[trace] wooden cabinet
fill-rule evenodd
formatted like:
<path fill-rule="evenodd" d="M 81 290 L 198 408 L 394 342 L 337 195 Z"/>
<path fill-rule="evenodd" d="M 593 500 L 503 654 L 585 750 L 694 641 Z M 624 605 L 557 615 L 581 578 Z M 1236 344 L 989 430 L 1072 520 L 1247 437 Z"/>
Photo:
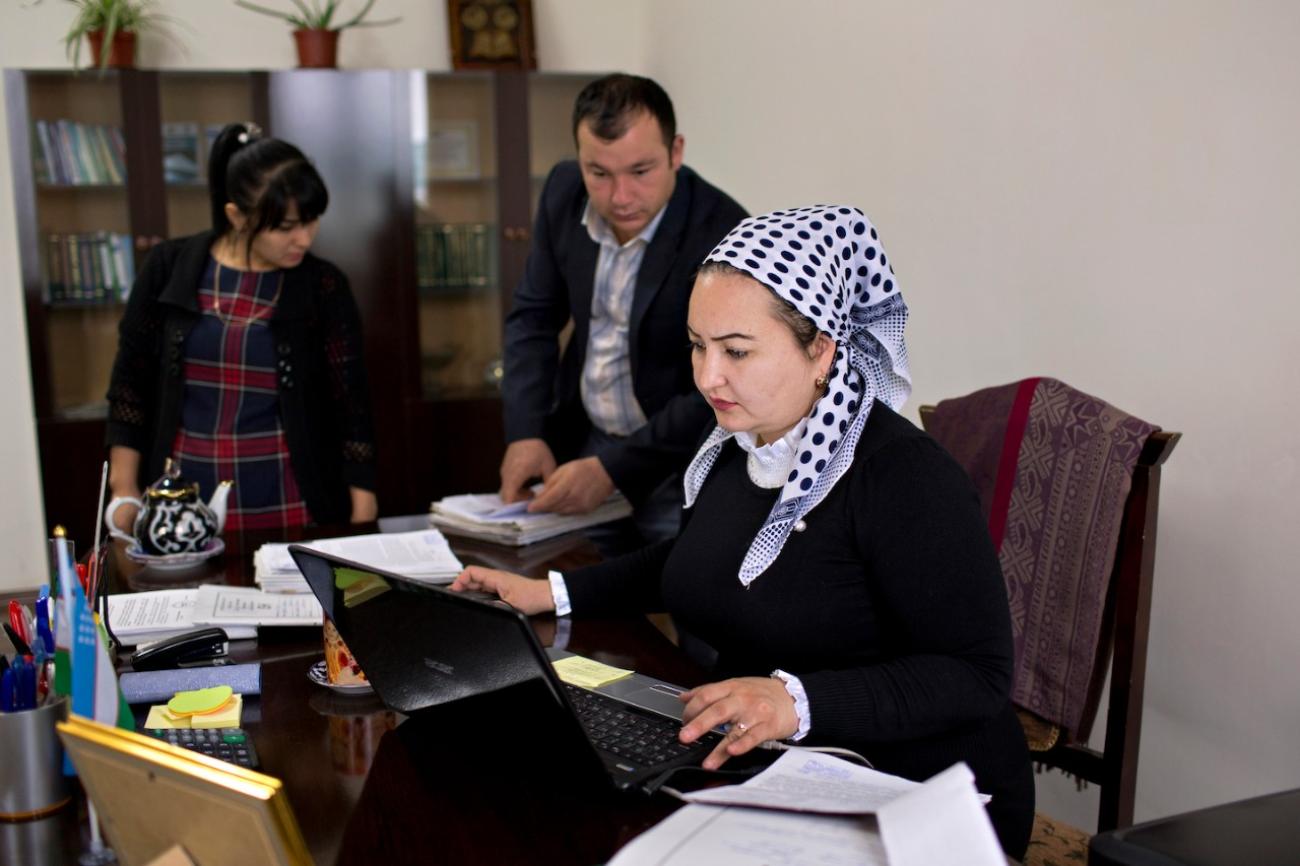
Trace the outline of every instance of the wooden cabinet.
<path fill-rule="evenodd" d="M 387 514 L 427 510 L 430 499 L 451 493 L 496 489 L 498 461 L 504 448 L 499 390 L 502 321 L 526 262 L 533 214 L 542 179 L 553 163 L 572 154 L 571 117 L 573 98 L 592 77 L 511 72 L 441 74 L 413 71 L 296 71 L 270 74 L 270 121 L 275 133 L 306 147 L 331 187 L 331 210 L 323 221 L 316 247 L 349 274 L 366 326 L 367 360 L 379 419 L 381 509 Z"/>
<path fill-rule="evenodd" d="M 345 270 L 362 310 L 380 456 L 379 497 L 384 515 L 425 510 L 430 499 L 450 493 L 494 489 L 503 444 L 499 390 L 502 321 L 526 262 L 534 208 L 543 178 L 553 163 L 572 154 L 572 99 L 591 77 L 509 72 L 451 74 L 393 70 L 214 73 L 133 70 L 96 75 L 5 71 L 20 249 L 47 521 L 64 523 L 78 540 L 91 538 L 102 448 L 106 390 L 125 290 L 107 271 L 110 265 L 133 269 L 160 239 L 195 232 L 210 225 L 206 178 L 207 145 L 215 130 L 227 122 L 251 120 L 303 149 L 321 171 L 332 196 L 314 250 Z M 99 155 L 110 161 L 105 173 L 68 178 L 53 171 L 49 148 L 66 146 L 72 169 Z M 115 175 L 111 145 L 119 143 L 121 167 Z"/>

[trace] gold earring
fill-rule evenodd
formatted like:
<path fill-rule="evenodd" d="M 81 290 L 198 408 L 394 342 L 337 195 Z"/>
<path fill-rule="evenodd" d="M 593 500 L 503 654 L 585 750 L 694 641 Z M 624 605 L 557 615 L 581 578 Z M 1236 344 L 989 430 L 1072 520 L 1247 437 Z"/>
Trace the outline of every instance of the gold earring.
<path fill-rule="evenodd" d="M 818 389 L 825 389 L 829 381 L 827 375 L 821 375 L 815 380 L 815 384 Z"/>

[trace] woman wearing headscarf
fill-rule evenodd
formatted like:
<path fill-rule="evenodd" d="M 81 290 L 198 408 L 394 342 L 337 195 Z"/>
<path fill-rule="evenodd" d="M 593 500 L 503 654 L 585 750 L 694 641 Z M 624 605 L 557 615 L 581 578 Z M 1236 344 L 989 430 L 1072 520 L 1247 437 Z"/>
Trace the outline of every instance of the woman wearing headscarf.
<path fill-rule="evenodd" d="M 1024 736 L 1011 708 L 1012 637 L 1005 587 L 973 488 L 962 469 L 930 438 L 896 413 L 911 391 L 904 334 L 907 311 L 875 229 L 856 207 L 818 206 L 769 213 L 742 221 L 704 260 L 694 288 L 687 317 L 696 385 L 713 406 L 717 420 L 685 474 L 685 515 L 679 537 L 621 558 L 541 581 L 476 567 L 467 568 L 452 588 L 490 590 L 526 613 L 605 615 L 632 610 L 671 612 L 687 647 L 720 678 L 687 693 L 681 740 L 691 742 L 718 725 L 730 732 L 703 764 L 710 769 L 769 740 L 852 747 L 880 769 L 920 781 L 961 760 L 972 766 L 980 790 L 993 796 L 988 811 L 1005 851 L 1022 857 L 1033 819 L 1033 780 Z"/>

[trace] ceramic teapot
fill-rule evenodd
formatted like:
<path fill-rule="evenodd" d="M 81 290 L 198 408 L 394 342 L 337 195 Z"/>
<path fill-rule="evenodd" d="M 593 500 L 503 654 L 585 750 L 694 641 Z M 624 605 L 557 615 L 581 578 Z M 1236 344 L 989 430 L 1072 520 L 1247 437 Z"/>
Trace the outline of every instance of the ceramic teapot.
<path fill-rule="evenodd" d="M 226 514 L 226 505 L 232 482 L 227 480 L 220 482 L 210 501 L 205 504 L 199 497 L 199 486 L 182 478 L 178 464 L 167 458 L 163 476 L 145 490 L 142 500 L 131 497 L 115 497 L 105 510 L 104 519 L 112 535 L 123 540 L 137 542 L 141 551 L 151 555 L 170 555 L 200 552 L 223 530 Z M 115 509 L 124 503 L 134 504 L 139 510 L 133 527 L 134 537 L 114 527 L 113 516 Z"/>

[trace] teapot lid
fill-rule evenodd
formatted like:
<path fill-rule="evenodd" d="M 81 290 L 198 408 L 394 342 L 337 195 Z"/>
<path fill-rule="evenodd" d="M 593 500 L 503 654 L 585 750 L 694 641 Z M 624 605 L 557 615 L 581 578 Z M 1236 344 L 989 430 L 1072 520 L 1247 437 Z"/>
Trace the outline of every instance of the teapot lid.
<path fill-rule="evenodd" d="M 181 475 L 179 463 L 171 458 L 166 458 L 164 464 L 164 474 L 147 489 L 146 495 L 151 498 L 179 499 L 199 495 L 199 486 L 197 482 L 187 482 Z"/>

